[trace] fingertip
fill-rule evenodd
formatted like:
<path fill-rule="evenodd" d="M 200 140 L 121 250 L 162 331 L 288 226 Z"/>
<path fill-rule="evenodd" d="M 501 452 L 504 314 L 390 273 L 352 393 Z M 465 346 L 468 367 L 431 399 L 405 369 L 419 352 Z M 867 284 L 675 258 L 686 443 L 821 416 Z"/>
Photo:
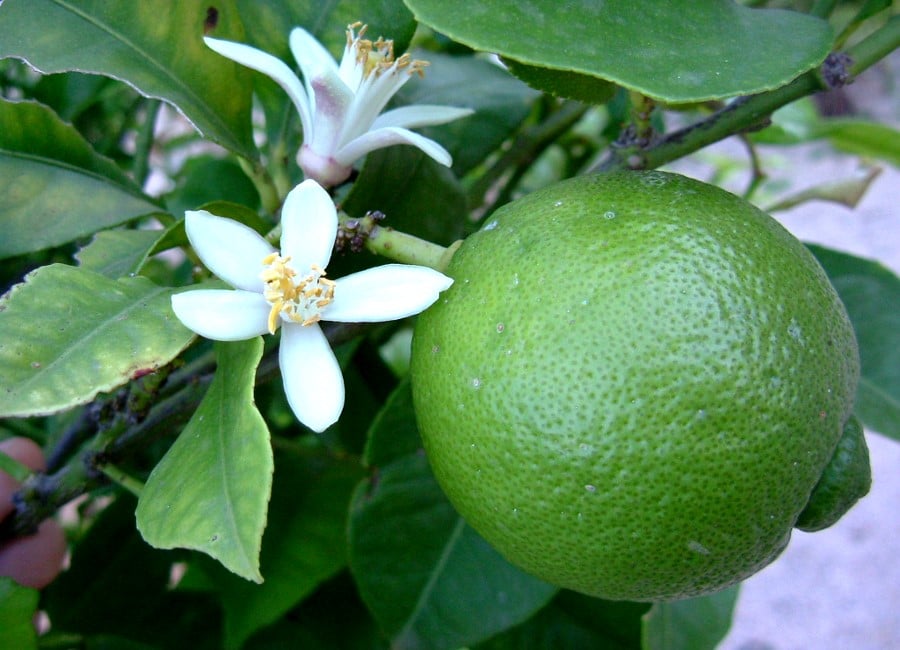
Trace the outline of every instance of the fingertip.
<path fill-rule="evenodd" d="M 46 467 L 45 459 L 41 447 L 31 440 L 23 437 L 13 437 L 0 442 L 0 450 L 31 469 L 35 471 L 43 471 Z"/>
<path fill-rule="evenodd" d="M 55 520 L 49 519 L 39 524 L 37 532 L 33 535 L 16 539 L 4 546 L 0 552 L 0 576 L 10 577 L 23 586 L 42 589 L 55 579 L 61 572 L 67 549 L 64 531 Z"/>

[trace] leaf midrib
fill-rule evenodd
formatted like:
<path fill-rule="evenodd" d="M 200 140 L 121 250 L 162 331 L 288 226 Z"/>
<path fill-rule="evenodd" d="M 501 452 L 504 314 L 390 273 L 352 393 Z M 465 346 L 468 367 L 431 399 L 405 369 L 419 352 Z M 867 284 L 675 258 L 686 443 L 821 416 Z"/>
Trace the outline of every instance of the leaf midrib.
<path fill-rule="evenodd" d="M 190 102 L 200 109 L 207 121 L 216 125 L 222 134 L 231 134 L 231 130 L 226 122 L 222 120 L 217 112 L 211 109 L 193 89 L 177 76 L 166 66 L 140 47 L 130 39 L 107 24 L 73 6 L 64 0 L 51 0 L 55 3 L 83 20 L 101 32 L 106 34 L 136 52 L 150 67 L 155 69 L 165 78 L 169 79 L 178 90 L 187 97 Z M 121 78 L 108 72 L 101 73 L 112 76 L 134 87 L 145 96 L 157 98 L 171 103 L 181 111 L 181 107 L 168 98 L 160 95 L 153 95 L 148 91 L 139 87 L 129 80 Z M 235 144 L 243 151 L 243 146 L 235 140 Z"/>
<path fill-rule="evenodd" d="M 421 592 L 419 597 L 404 626 L 394 638 L 402 640 L 411 630 L 435 589 L 438 580 L 442 575 L 452 553 L 466 525 L 462 517 L 457 517 L 457 522 L 443 548 L 440 556 Z"/>
<path fill-rule="evenodd" d="M 60 355 L 41 367 L 39 371 L 18 384 L 17 390 L 12 394 L 25 395 L 29 388 L 33 387 L 34 382 L 53 375 L 48 374 L 82 347 L 98 336 L 103 336 L 108 328 L 116 321 L 125 320 L 144 303 L 150 302 L 169 289 L 153 285 L 150 293 L 134 296 L 129 293 L 128 297 L 130 304 L 124 309 L 116 312 L 100 322 L 100 324 L 72 343 Z M 101 385 L 95 385 L 92 391 L 76 398 L 74 402 L 65 401 L 66 407 L 86 403 L 100 392 L 108 390 L 118 384 L 107 382 Z M 58 407 L 60 403 L 40 405 L 20 412 L 8 412 L 6 416 L 17 416 L 38 415 L 51 412 Z"/>

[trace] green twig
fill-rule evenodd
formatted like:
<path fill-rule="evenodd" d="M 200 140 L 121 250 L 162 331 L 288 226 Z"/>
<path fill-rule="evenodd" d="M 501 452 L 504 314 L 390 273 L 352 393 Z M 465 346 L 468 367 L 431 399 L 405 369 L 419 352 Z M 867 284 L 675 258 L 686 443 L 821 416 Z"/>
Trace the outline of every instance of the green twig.
<path fill-rule="evenodd" d="M 807 95 L 845 83 L 900 46 L 900 16 L 895 16 L 881 28 L 846 52 L 830 55 L 820 69 L 809 71 L 785 86 L 761 94 L 738 98 L 706 119 L 670 134 L 640 152 L 612 150 L 606 158 L 589 171 L 610 171 L 620 169 L 651 169 L 681 158 L 711 144 L 730 136 L 764 127 L 775 110 Z"/>
<path fill-rule="evenodd" d="M 377 212 L 369 212 L 361 219 L 352 219 L 342 214 L 336 244 L 338 250 L 348 248 L 356 253 L 364 248 L 374 253 L 402 263 L 420 265 L 440 270 L 444 269 L 449 260 L 447 248 L 412 235 L 378 225 L 384 218 L 384 214 Z"/>

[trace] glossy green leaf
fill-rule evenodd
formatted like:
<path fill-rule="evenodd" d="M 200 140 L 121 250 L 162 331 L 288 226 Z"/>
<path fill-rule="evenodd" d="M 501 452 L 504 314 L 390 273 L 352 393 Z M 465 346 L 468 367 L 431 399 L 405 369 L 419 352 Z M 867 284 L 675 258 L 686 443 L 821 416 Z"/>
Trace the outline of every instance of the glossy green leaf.
<path fill-rule="evenodd" d="M 36 590 L 20 586 L 10 578 L 0 576 L 0 648 L 14 648 L 18 650 L 29 650 L 37 648 L 37 635 L 33 620 L 36 613 L 40 593 Z"/>
<path fill-rule="evenodd" d="M 855 412 L 867 427 L 900 441 L 900 279 L 880 263 L 864 259 L 818 246 L 809 246 L 825 269 L 845 305 L 855 330 L 860 349 L 861 373 Z"/>
<path fill-rule="evenodd" d="M 214 201 L 226 201 L 244 206 L 255 211 L 259 205 L 259 195 L 252 182 L 237 162 L 230 159 L 223 159 L 212 156 L 198 156 L 187 160 L 176 176 L 176 188 L 165 196 L 166 205 L 173 214 L 182 215 L 187 210 L 197 210 L 201 205 Z"/>
<path fill-rule="evenodd" d="M 142 540 L 135 528 L 134 513 L 136 502 L 129 494 L 119 494 L 111 504 L 92 516 L 90 527 L 72 540 L 71 566 L 45 590 L 42 605 L 52 619 L 54 632 L 83 635 L 90 638 L 82 647 L 130 650 L 134 648 L 190 648 L 194 650 L 221 650 L 221 637 L 218 632 L 220 617 L 215 599 L 205 594 L 176 591 L 171 588 L 174 564 L 185 559 L 173 553 L 153 549 Z"/>
<path fill-rule="evenodd" d="M 172 289 L 160 287 L 140 276 L 116 281 L 83 268 L 54 264 L 37 269 L 27 276 L 25 282 L 13 288 L 0 302 L 0 365 L 4 373 L 3 387 L 0 391 L 0 417 L 46 415 L 89 402 L 100 392 L 109 391 L 127 382 L 139 372 L 157 368 L 169 362 L 189 344 L 195 335 L 176 319 L 171 309 Z"/>
<path fill-rule="evenodd" d="M 260 560 L 261 572 L 267 577 L 262 585 L 250 583 L 220 569 L 209 572 L 225 611 L 225 648 L 238 648 L 256 631 L 275 622 L 312 592 L 317 586 L 346 565 L 346 517 L 351 494 L 362 473 L 357 464 L 318 455 L 303 455 L 287 452 L 276 456 L 274 484 Z"/>
<path fill-rule="evenodd" d="M 272 483 L 273 461 L 268 429 L 252 400 L 256 369 L 262 355 L 263 341 L 258 337 L 247 341 L 216 344 L 217 370 L 213 381 L 197 411 L 171 448 L 153 470 L 141 494 L 136 514 L 138 528 L 146 541 L 156 548 L 186 548 L 201 551 L 216 559 L 231 571 L 248 580 L 262 582 L 259 566 L 259 555 Z"/>
<path fill-rule="evenodd" d="M 109 230 L 97 233 L 88 245 L 79 250 L 76 257 L 82 268 L 88 269 L 112 279 L 118 279 L 136 274 L 145 262 L 155 246 L 167 232 L 162 230 Z"/>
<path fill-rule="evenodd" d="M 710 595 L 678 601 L 656 603 L 645 616 L 642 650 L 714 650 L 730 629 L 733 612 L 739 589 L 737 585 Z"/>
<path fill-rule="evenodd" d="M 642 625 L 642 616 L 651 608 L 649 604 L 624 601 L 612 601 L 590 597 L 563 589 L 551 602 L 526 622 L 477 646 L 475 650 L 553 650 L 562 649 L 634 650 L 639 647 Z"/>
<path fill-rule="evenodd" d="M 387 216 L 386 225 L 418 236 L 442 245 L 448 245 L 463 235 L 468 215 L 466 198 L 462 188 L 450 170 L 432 160 L 416 148 L 405 146 L 396 146 L 377 150 L 368 155 L 358 178 L 341 207 L 352 217 L 363 217 L 367 211 L 381 211 Z"/>
<path fill-rule="evenodd" d="M 832 32 L 826 21 L 792 11 L 751 9 L 729 0 L 692 1 L 623 0 L 554 2 L 549 0 L 485 0 L 461 5 L 440 0 L 405 0 L 418 20 L 460 42 L 529 65 L 584 74 L 604 79 L 667 102 L 686 103 L 754 93 L 778 87 L 823 61 L 831 46 Z"/>
<path fill-rule="evenodd" d="M 518 129 L 529 113 L 538 93 L 521 82 L 497 65 L 475 56 L 453 56 L 430 52 L 414 51 L 413 56 L 430 62 L 423 79 L 415 78 L 403 86 L 394 99 L 395 105 L 420 104 L 451 105 L 470 108 L 475 111 L 472 115 L 443 125 L 415 130 L 443 144 L 453 156 L 453 170 L 461 177 L 481 163 Z M 466 88 L 466 93 L 460 93 L 460 88 Z"/>
<path fill-rule="evenodd" d="M 367 36 L 374 39 L 380 36 L 395 41 L 395 51 L 399 54 L 405 51 L 415 30 L 415 22 L 411 13 L 401 0 L 381 0 L 376 3 L 365 0 L 337 0 L 324 4 L 319 0 L 279 0 L 263 3 L 252 0 L 237 0 L 238 8 L 246 29 L 248 43 L 261 48 L 293 64 L 288 48 L 288 35 L 292 28 L 297 26 L 304 27 L 329 49 L 335 58 L 342 56 L 346 40 L 345 32 L 348 25 L 361 21 L 369 26 Z"/>
<path fill-rule="evenodd" d="M 465 523 L 448 502 L 433 477 L 424 455 L 414 453 L 378 470 L 377 478 L 359 485 L 354 496 L 350 522 L 350 564 L 362 597 L 396 648 L 428 647 L 449 649 L 476 643 L 525 620 L 550 599 L 557 589 L 526 574 L 507 562 Z"/>
<path fill-rule="evenodd" d="M 554 595 L 558 589 L 529 576 L 507 562 L 463 521 L 440 490 L 421 451 L 412 447 L 418 437 L 407 386 L 402 383 L 372 425 L 367 453 L 369 459 L 384 463 L 371 478 L 358 486 L 352 501 L 349 526 L 350 566 L 361 595 L 395 648 L 455 648 L 482 641 L 527 619 Z M 405 420 L 398 445 L 377 441 L 395 435 L 398 423 Z"/>
<path fill-rule="evenodd" d="M 75 129 L 61 120 L 46 106 L 29 101 L 15 102 L 0 101 L 0 193 L 5 198 L 0 204 L 0 226 L 4 234 L 0 241 L 0 259 L 65 243 L 71 240 L 158 210 L 159 206 L 122 172 L 112 161 L 97 154 Z"/>
<path fill-rule="evenodd" d="M 201 39 L 214 22 L 216 35 L 241 40 L 243 31 L 233 0 L 219 0 L 213 7 L 204 0 L 160 0 L 152 2 L 93 0 L 6 0 L 0 7 L 0 28 L 5 36 L 0 43 L 0 58 L 14 57 L 26 60 L 33 67 L 44 73 L 71 71 L 92 72 L 125 81 L 146 96 L 162 99 L 174 105 L 208 138 L 248 158 L 256 156 L 250 126 L 251 92 L 249 71 L 209 50 Z"/>
<path fill-rule="evenodd" d="M 615 84 L 597 77 L 565 70 L 553 69 L 521 63 L 512 59 L 504 60 L 513 74 L 531 87 L 542 90 L 556 97 L 572 99 L 591 104 L 603 104 L 611 100 L 615 93 L 617 88 Z"/>
<path fill-rule="evenodd" d="M 423 448 L 414 417 L 411 387 L 408 378 L 394 390 L 372 423 L 372 431 L 391 431 L 390 435 L 371 435 L 367 442 L 364 455 L 365 464 L 370 467 L 380 467 L 406 455 L 413 454 Z"/>

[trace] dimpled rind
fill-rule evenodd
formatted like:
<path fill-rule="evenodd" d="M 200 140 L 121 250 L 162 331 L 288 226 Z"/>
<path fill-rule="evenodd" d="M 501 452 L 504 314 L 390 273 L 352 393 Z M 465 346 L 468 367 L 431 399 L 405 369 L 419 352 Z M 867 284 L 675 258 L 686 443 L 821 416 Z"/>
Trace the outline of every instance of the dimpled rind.
<path fill-rule="evenodd" d="M 414 403 L 427 454 L 440 485 L 466 521 L 513 563 L 553 584 L 609 599 L 668 600 L 708 593 L 737 582 L 771 562 L 787 544 L 793 526 L 832 455 L 851 410 L 859 375 L 858 349 L 847 313 L 819 265 L 805 247 L 768 215 L 723 190 L 677 175 L 653 171 L 580 177 L 540 190 L 501 208 L 457 250 L 447 271 L 456 281 L 416 322 L 411 370 Z"/>

